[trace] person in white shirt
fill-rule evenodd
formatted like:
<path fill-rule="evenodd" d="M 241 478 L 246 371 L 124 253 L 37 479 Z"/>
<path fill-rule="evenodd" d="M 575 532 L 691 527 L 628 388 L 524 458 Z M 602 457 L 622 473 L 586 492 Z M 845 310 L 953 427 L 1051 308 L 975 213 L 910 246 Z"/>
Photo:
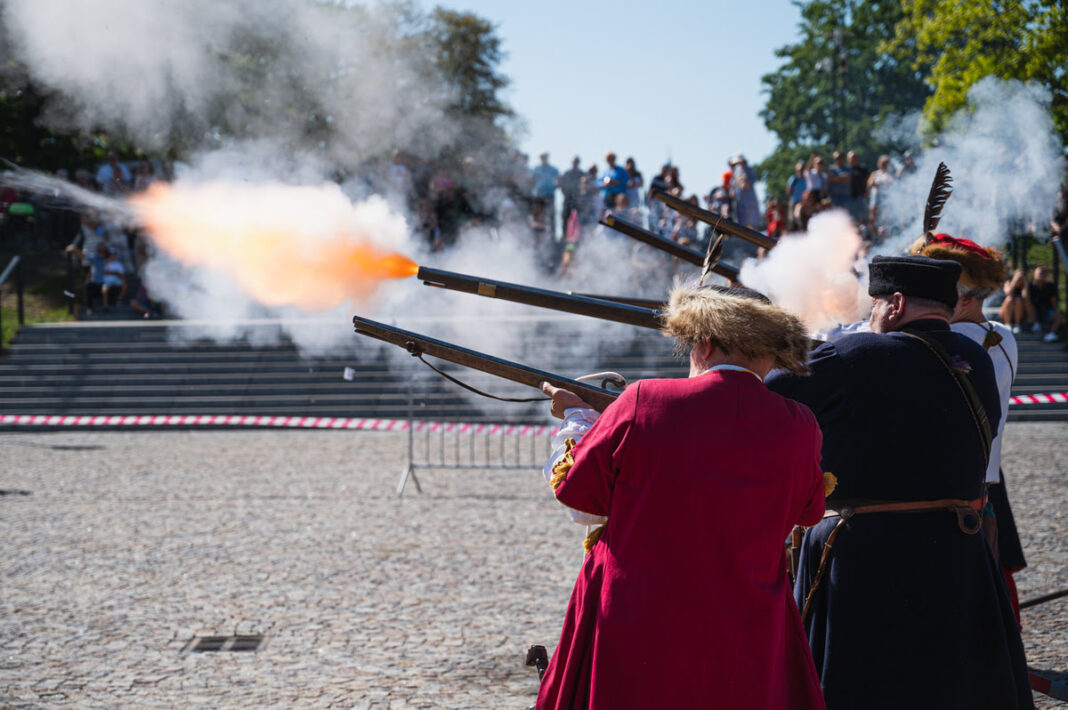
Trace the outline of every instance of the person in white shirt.
<path fill-rule="evenodd" d="M 985 348 L 993 363 L 1001 404 L 998 430 L 992 441 L 986 477 L 989 498 L 994 515 L 984 529 L 1002 569 L 1018 624 L 1020 620 L 1018 595 L 1012 575 L 1027 566 L 1007 495 L 1000 463 L 1004 427 L 1008 412 L 1011 389 L 1018 363 L 1017 344 L 1010 328 L 1002 323 L 987 320 L 982 309 L 984 299 L 999 289 L 1006 278 L 1006 265 L 1002 254 L 997 248 L 985 248 L 967 239 L 953 237 L 947 234 L 936 234 L 927 239 L 921 238 L 913 244 L 910 252 L 936 259 L 957 261 L 963 268 L 958 283 L 958 300 L 951 323 L 951 329 L 970 338 Z"/>

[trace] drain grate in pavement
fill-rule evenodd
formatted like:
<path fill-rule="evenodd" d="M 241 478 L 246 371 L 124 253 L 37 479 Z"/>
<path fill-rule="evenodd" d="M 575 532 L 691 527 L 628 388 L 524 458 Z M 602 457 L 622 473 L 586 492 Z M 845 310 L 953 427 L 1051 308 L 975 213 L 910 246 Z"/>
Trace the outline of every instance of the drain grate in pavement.
<path fill-rule="evenodd" d="M 31 495 L 31 491 L 26 490 L 4 489 L 0 489 L 0 496 L 27 496 Z"/>
<path fill-rule="evenodd" d="M 186 648 L 187 651 L 195 653 L 216 652 L 254 652 L 260 648 L 264 640 L 262 635 L 257 634 L 249 635 L 217 636 L 207 636 L 194 638 Z"/>

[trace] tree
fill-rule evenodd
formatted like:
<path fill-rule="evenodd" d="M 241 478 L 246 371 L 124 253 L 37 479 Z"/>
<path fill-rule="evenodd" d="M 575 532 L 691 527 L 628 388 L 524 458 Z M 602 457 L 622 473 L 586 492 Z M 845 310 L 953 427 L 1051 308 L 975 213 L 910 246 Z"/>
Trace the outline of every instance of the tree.
<path fill-rule="evenodd" d="M 898 3 L 881 0 L 794 0 L 801 10 L 800 41 L 775 51 L 785 62 L 778 70 L 761 78 L 768 101 L 760 114 L 769 130 L 776 134 L 779 142 L 774 152 L 756 167 L 770 194 L 785 195 L 785 184 L 798 160 L 805 160 L 814 151 L 825 155 L 834 150 L 855 150 L 870 167 L 880 153 L 904 148 L 896 139 L 877 130 L 888 117 L 919 109 L 928 95 L 921 63 L 904 62 L 883 48 L 893 37 L 903 14 Z"/>
<path fill-rule="evenodd" d="M 902 61 L 911 60 L 915 69 L 929 68 L 924 77 L 932 92 L 923 108 L 929 131 L 938 131 L 948 117 L 966 105 L 968 90 L 985 76 L 1038 82 L 1050 90 L 1052 99 L 1051 111 L 1064 144 L 1068 144 L 1068 4 L 1059 0 L 903 0 L 904 14 L 891 41 L 885 47 Z"/>

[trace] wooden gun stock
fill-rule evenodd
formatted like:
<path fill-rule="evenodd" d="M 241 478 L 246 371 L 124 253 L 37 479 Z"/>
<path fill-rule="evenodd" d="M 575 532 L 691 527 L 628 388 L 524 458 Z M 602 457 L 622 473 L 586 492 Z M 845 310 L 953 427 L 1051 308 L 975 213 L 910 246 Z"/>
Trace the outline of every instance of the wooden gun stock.
<path fill-rule="evenodd" d="M 608 390 L 510 361 L 505 360 L 360 317 L 355 315 L 353 319 L 355 332 L 404 348 L 413 355 L 428 355 L 502 378 L 537 388 L 545 381 L 555 386 L 573 392 L 598 411 L 603 411 L 618 395 Z"/>

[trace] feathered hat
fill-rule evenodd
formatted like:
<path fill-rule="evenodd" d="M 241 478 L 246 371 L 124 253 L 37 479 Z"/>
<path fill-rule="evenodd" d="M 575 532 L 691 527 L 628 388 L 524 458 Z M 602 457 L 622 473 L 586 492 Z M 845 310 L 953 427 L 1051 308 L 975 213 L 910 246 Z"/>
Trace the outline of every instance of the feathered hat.
<path fill-rule="evenodd" d="M 969 290 L 992 291 L 1000 288 L 1006 278 L 1006 265 L 1002 252 L 996 248 L 985 248 L 966 238 L 956 238 L 944 233 L 926 235 L 915 241 L 910 249 L 910 253 L 941 260 L 950 260 L 959 263 L 963 269 L 958 284 Z"/>

